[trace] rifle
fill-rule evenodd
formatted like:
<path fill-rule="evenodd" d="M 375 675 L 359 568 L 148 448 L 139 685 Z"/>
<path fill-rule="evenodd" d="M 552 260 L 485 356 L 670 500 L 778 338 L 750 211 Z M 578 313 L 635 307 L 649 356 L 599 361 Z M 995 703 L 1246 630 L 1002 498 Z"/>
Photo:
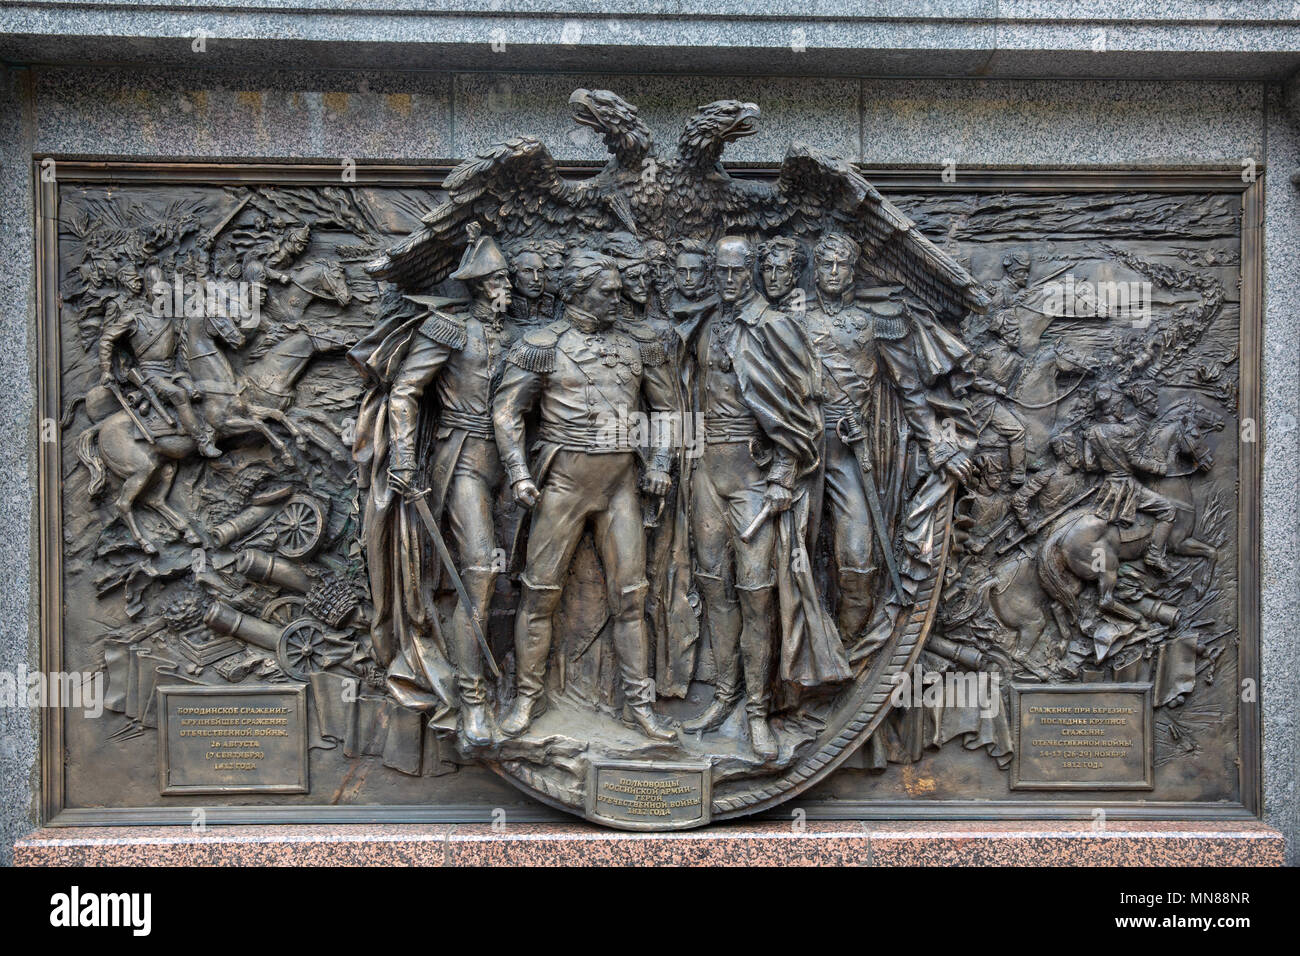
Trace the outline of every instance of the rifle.
<path fill-rule="evenodd" d="M 1094 486 L 1065 504 L 1049 515 L 1032 524 L 1023 535 L 1005 543 L 996 550 L 996 554 L 1000 555 L 1004 554 L 1017 545 L 1038 533 L 1041 529 L 1095 493 L 1098 489 Z"/>

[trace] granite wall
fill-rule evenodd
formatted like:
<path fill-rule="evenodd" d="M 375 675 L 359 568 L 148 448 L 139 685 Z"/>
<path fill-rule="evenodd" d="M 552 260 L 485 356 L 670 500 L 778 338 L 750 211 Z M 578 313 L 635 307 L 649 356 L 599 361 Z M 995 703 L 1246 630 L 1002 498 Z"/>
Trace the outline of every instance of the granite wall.
<path fill-rule="evenodd" d="M 638 103 L 659 140 L 670 142 L 683 116 L 702 101 L 741 93 L 763 107 L 763 133 L 738 143 L 728 158 L 743 161 L 778 161 L 790 138 L 805 138 L 871 165 L 905 164 L 938 171 L 948 157 L 963 167 L 1187 165 L 1237 168 L 1244 157 L 1266 166 L 1267 315 L 1264 365 L 1263 708 L 1266 819 L 1287 833 L 1295 860 L 1300 660 L 1291 622 L 1300 619 L 1300 558 L 1297 554 L 1297 492 L 1300 475 L 1300 358 L 1297 354 L 1300 202 L 1288 175 L 1300 165 L 1300 89 L 1269 79 L 1085 79 L 861 78 L 840 76 L 610 75 L 540 73 L 226 70 L 214 59 L 197 68 L 11 66 L 0 72 L 0 270 L 7 293 L 0 301 L 0 441 L 0 576 L 7 590 L 0 612 L 0 667 L 36 666 L 35 541 L 34 305 L 31 156 L 147 159 L 276 159 L 425 161 L 457 159 L 511 131 L 540 134 L 560 159 L 602 157 L 600 145 L 573 129 L 564 107 L 568 92 L 578 85 L 610 87 Z M 15 838 L 35 824 L 36 714 L 12 709 L 0 711 L 0 860 Z"/>

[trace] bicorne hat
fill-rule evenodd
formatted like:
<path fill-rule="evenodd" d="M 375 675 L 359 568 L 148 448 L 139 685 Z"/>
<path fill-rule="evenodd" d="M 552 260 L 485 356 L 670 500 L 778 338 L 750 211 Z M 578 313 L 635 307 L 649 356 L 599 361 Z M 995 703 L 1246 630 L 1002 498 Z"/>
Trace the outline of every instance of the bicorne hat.
<path fill-rule="evenodd" d="M 459 280 L 467 280 L 483 278 L 499 271 L 508 269 L 505 259 L 493 238 L 482 234 L 482 226 L 478 223 L 472 223 L 467 226 L 469 243 L 462 257 L 459 268 L 449 277 Z"/>

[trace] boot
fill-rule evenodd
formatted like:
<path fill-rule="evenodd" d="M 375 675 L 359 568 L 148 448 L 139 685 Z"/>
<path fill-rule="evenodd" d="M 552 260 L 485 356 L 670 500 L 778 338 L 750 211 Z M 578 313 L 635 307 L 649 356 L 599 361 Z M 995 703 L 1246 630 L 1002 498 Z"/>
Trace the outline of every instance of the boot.
<path fill-rule="evenodd" d="M 705 602 L 712 647 L 716 678 L 714 698 L 703 713 L 683 723 L 682 730 L 693 733 L 713 731 L 726 720 L 739 698 L 740 662 L 738 653 L 741 622 L 738 601 L 728 597 L 723 582 L 717 579 L 700 576 L 697 580 Z"/>
<path fill-rule="evenodd" d="M 624 715 L 650 738 L 660 740 L 673 740 L 676 734 L 654 711 L 652 706 L 657 696 L 653 679 L 649 677 L 649 640 L 644 613 L 648 585 L 645 581 L 623 588 L 620 592 L 612 638 L 623 682 L 625 701 Z"/>
<path fill-rule="evenodd" d="M 752 748 L 756 754 L 766 762 L 775 759 L 779 753 L 779 745 L 765 717 L 751 716 L 749 722 Z"/>
<path fill-rule="evenodd" d="M 1163 576 L 1169 574 L 1171 569 L 1167 562 L 1164 550 L 1153 543 L 1148 547 L 1143 556 L 1144 563 L 1152 570 Z"/>
<path fill-rule="evenodd" d="M 214 444 L 215 434 L 212 429 L 208 429 L 194 436 L 199 451 L 204 457 L 211 458 L 219 458 L 224 453 Z"/>
<path fill-rule="evenodd" d="M 670 724 L 653 710 L 649 704 L 629 702 L 624 708 L 625 720 L 629 719 L 647 736 L 653 739 L 665 741 L 676 739 L 676 735 Z"/>
<path fill-rule="evenodd" d="M 1026 466 L 1026 451 L 1023 439 L 1011 441 L 1007 446 L 1010 472 L 1009 481 L 1012 485 L 1023 486 L 1027 481 Z"/>
<path fill-rule="evenodd" d="M 504 735 L 513 737 L 522 734 L 536 717 L 544 711 L 544 685 L 546 661 L 550 650 L 552 631 L 552 617 L 560 597 L 560 588 L 534 588 L 524 580 L 515 629 L 516 677 L 517 696 L 506 716 L 497 724 Z"/>
<path fill-rule="evenodd" d="M 484 677 L 482 652 L 473 633 L 468 612 L 459 602 L 450 622 L 449 635 L 453 648 L 458 675 L 457 681 L 461 705 L 461 737 L 468 747 L 488 747 L 492 739 L 487 717 L 487 695 Z M 484 608 L 488 607 L 497 574 L 489 569 L 469 567 L 462 572 L 462 578 L 477 620 L 482 621 Z"/>
<path fill-rule="evenodd" d="M 465 745 L 471 748 L 486 747 L 492 743 L 492 735 L 487 721 L 486 688 L 483 680 L 462 678 L 460 682 L 461 724 L 460 730 L 462 739 Z"/>
<path fill-rule="evenodd" d="M 757 755 L 766 761 L 776 758 L 778 747 L 767 720 L 770 710 L 770 699 L 769 685 L 773 652 L 770 609 L 772 598 L 772 588 L 740 591 L 743 628 L 740 638 L 741 656 L 747 701 L 746 710 L 749 720 L 752 747 Z"/>
<path fill-rule="evenodd" d="M 1162 575 L 1168 575 L 1171 569 L 1166 560 L 1165 544 L 1172 530 L 1172 522 L 1166 521 L 1158 521 L 1153 529 L 1150 543 L 1143 557 L 1144 562 L 1148 567 Z"/>
<path fill-rule="evenodd" d="M 505 717 L 498 722 L 498 726 L 502 733 L 509 737 L 517 737 L 526 731 L 533 720 L 545 710 L 544 699 L 542 693 L 532 694 L 518 693 Z"/>
<path fill-rule="evenodd" d="M 841 568 L 838 575 L 839 589 L 839 598 L 837 612 L 837 622 L 842 640 L 849 646 L 855 644 L 870 619 L 873 608 L 871 590 L 873 569 Z"/>
<path fill-rule="evenodd" d="M 701 733 L 714 730 L 724 722 L 733 710 L 739 696 L 734 688 L 724 688 L 720 681 L 715 690 L 715 696 L 706 709 L 698 716 L 682 723 L 682 730 L 691 733 Z"/>

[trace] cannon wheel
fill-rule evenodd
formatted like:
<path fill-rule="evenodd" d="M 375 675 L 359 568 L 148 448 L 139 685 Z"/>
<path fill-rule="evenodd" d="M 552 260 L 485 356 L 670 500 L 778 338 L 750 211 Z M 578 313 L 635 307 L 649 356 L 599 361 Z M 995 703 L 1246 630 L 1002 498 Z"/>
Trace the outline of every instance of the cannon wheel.
<path fill-rule="evenodd" d="M 271 524 L 277 535 L 277 551 L 287 558 L 298 559 L 310 557 L 320 545 L 324 537 L 326 526 L 325 508 L 320 501 L 312 497 L 299 494 L 290 498 L 272 520 Z"/>
<path fill-rule="evenodd" d="M 325 666 L 327 642 L 325 626 L 313 619 L 304 617 L 289 623 L 282 631 L 277 646 L 277 658 L 280 665 L 291 677 L 306 682 L 312 673 L 322 670 Z"/>
<path fill-rule="evenodd" d="M 304 616 L 306 612 L 306 601 L 304 597 L 297 595 L 288 595 L 279 597 L 267 604 L 262 614 L 263 618 L 282 628 Z"/>

